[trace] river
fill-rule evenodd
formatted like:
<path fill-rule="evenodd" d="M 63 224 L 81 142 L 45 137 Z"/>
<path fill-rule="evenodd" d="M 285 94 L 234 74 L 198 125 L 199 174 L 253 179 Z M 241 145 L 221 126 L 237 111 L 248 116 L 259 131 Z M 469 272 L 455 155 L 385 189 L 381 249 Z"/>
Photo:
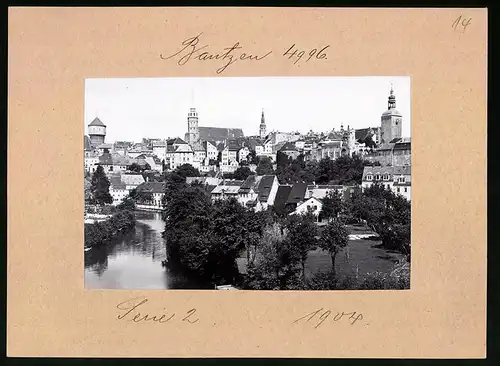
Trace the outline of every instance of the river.
<path fill-rule="evenodd" d="M 210 284 L 202 283 L 196 279 L 163 267 L 161 262 L 166 259 L 166 251 L 165 242 L 162 236 L 164 225 L 160 213 L 150 212 L 136 212 L 137 221 L 135 230 L 119 237 L 107 246 L 93 248 L 85 253 L 85 287 L 89 289 L 213 289 Z"/>

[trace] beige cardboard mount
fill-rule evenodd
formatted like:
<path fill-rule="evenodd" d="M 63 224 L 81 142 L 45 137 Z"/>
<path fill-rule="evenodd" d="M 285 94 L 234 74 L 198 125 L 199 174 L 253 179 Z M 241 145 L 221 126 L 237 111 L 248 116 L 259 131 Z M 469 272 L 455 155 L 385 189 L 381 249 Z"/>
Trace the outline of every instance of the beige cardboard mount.
<path fill-rule="evenodd" d="M 7 350 L 9 356 L 138 357 L 343 357 L 480 358 L 485 356 L 486 332 L 486 151 L 487 9 L 169 8 L 9 8 L 8 143 L 8 285 Z M 412 259 L 411 290 L 405 291 L 271 292 L 223 291 L 137 291 L 85 290 L 83 279 L 83 173 L 82 128 L 85 77 L 173 77 L 177 76 L 411 76 L 412 98 Z M 248 53 L 261 55 L 274 51 L 261 61 L 239 60 L 217 75 L 222 60 L 201 61 L 191 60 L 181 67 L 174 59 L 163 60 L 160 55 L 173 54 L 185 39 L 203 33 L 202 40 L 214 52 L 239 42 Z M 117 304 L 138 296 L 148 297 L 143 311 L 152 315 L 166 311 L 178 314 L 171 322 L 136 322 L 119 321 Z M 294 320 L 318 309 L 363 313 L 363 320 L 355 324 L 329 319 L 320 326 Z M 298 66 L 282 55 L 292 43 L 308 50 L 330 44 L 327 59 L 316 59 Z M 196 308 L 196 323 L 183 320 L 191 308 Z"/>

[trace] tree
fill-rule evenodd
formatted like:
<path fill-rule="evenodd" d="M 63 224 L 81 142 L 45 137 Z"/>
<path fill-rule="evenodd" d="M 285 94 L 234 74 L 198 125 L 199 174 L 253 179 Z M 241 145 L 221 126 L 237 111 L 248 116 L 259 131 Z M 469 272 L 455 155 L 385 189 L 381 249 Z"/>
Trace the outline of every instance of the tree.
<path fill-rule="evenodd" d="M 288 165 L 290 160 L 291 160 L 288 155 L 280 151 L 278 151 L 276 157 L 277 167 L 287 166 Z"/>
<path fill-rule="evenodd" d="M 109 192 L 110 183 L 104 171 L 103 167 L 100 164 L 92 175 L 91 184 L 90 190 L 92 195 L 91 202 L 100 205 L 107 204 L 111 204 L 113 201 L 113 199 Z"/>
<path fill-rule="evenodd" d="M 256 151 L 254 150 L 250 150 L 250 152 L 247 157 L 247 161 L 248 160 L 250 164 L 257 165 L 259 164 L 259 160 L 260 160 L 259 156 L 256 155 Z"/>
<path fill-rule="evenodd" d="M 131 211 L 135 210 L 135 204 L 134 200 L 128 197 L 127 197 L 117 206 L 117 210 L 120 211 Z"/>
<path fill-rule="evenodd" d="M 148 191 L 140 190 L 137 193 L 136 198 L 137 202 L 144 204 L 147 204 L 152 201 L 153 197 L 153 196 L 152 192 Z"/>
<path fill-rule="evenodd" d="M 92 198 L 91 185 L 91 183 L 89 179 L 85 178 L 84 181 L 84 192 L 85 202 L 90 202 Z"/>
<path fill-rule="evenodd" d="M 178 167 L 175 171 L 177 174 L 183 177 L 196 177 L 200 176 L 200 174 L 199 170 L 195 168 L 190 164 L 183 164 Z"/>
<path fill-rule="evenodd" d="M 277 290 L 297 289 L 301 286 L 296 286 L 298 257 L 287 239 L 287 235 L 281 225 L 276 222 L 265 227 L 258 245 L 258 252 L 255 262 L 251 262 L 248 267 L 248 274 L 246 280 L 246 287 L 250 289 Z"/>
<path fill-rule="evenodd" d="M 257 175 L 270 175 L 274 174 L 274 171 L 272 162 L 270 158 L 266 157 L 262 157 L 260 160 L 256 170 Z"/>
<path fill-rule="evenodd" d="M 285 226 L 287 231 L 287 239 L 292 250 L 292 255 L 300 261 L 302 268 L 302 275 L 305 283 L 305 263 L 307 259 L 309 251 L 313 250 L 317 246 L 317 241 L 316 237 L 319 232 L 315 223 L 316 217 L 310 213 L 302 215 L 293 214 L 288 216 L 285 222 Z"/>
<path fill-rule="evenodd" d="M 129 167 L 129 171 L 137 172 L 138 173 L 142 172 L 143 169 L 136 163 L 132 163 Z"/>
<path fill-rule="evenodd" d="M 332 262 L 332 273 L 335 277 L 335 261 L 337 253 L 343 248 L 347 246 L 348 240 L 349 232 L 345 225 L 336 220 L 334 220 L 329 222 L 323 230 L 321 234 L 320 241 L 320 247 L 330 253 Z"/>
<path fill-rule="evenodd" d="M 247 177 L 253 174 L 251 170 L 248 167 L 244 166 L 245 167 L 240 167 L 236 169 L 233 175 L 234 179 L 239 180 L 246 180 Z"/>
<path fill-rule="evenodd" d="M 184 178 L 173 172 L 167 181 L 166 194 L 168 198 L 164 204 L 165 208 L 163 215 L 165 222 L 165 227 L 164 236 L 166 240 L 169 260 L 180 265 L 190 271 L 194 271 L 201 276 L 206 276 L 206 264 L 210 247 L 210 221 L 211 203 L 210 199 L 200 187 L 196 186 L 187 185 Z"/>
<path fill-rule="evenodd" d="M 342 209 L 342 200 L 341 196 L 339 192 L 335 190 L 330 190 L 327 194 L 323 199 L 323 204 L 322 209 L 320 213 L 321 217 L 329 219 L 334 218 L 338 216 Z"/>

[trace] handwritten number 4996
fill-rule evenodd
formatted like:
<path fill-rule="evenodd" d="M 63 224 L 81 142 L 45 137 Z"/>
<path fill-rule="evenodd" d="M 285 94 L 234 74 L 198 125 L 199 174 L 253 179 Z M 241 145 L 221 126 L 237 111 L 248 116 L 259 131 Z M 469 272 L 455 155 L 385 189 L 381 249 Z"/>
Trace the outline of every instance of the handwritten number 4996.
<path fill-rule="evenodd" d="M 294 64 L 300 61 L 304 56 L 306 57 L 305 62 L 310 61 L 313 57 L 318 60 L 327 59 L 326 50 L 331 46 L 328 45 L 318 50 L 318 49 L 314 48 L 307 52 L 307 56 L 305 50 L 299 50 L 294 43 L 282 56 L 288 56 L 288 60 L 294 58 Z"/>
<path fill-rule="evenodd" d="M 465 32 L 468 25 L 470 25 L 471 21 L 472 18 L 466 18 L 461 15 L 453 22 L 452 27 L 454 31 L 461 30 L 463 31 L 461 32 Z"/>

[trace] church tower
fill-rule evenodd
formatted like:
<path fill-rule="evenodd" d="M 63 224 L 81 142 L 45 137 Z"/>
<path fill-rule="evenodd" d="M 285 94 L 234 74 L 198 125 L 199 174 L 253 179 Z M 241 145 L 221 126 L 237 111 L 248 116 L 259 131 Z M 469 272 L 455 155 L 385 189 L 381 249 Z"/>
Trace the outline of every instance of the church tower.
<path fill-rule="evenodd" d="M 265 122 L 264 111 L 262 110 L 260 126 L 259 131 L 259 135 L 262 139 L 266 137 L 266 126 Z"/>
<path fill-rule="evenodd" d="M 191 144 L 199 140 L 198 118 L 198 114 L 196 110 L 196 108 L 190 108 L 187 119 L 188 127 L 188 132 L 186 135 L 187 139 L 186 143 Z"/>
<path fill-rule="evenodd" d="M 390 94 L 388 100 L 388 109 L 382 114 L 381 119 L 381 133 L 380 140 L 381 144 L 385 144 L 391 142 L 393 139 L 402 137 L 402 116 L 400 112 L 396 109 L 396 98 L 391 84 Z"/>
<path fill-rule="evenodd" d="M 88 136 L 89 134 L 90 141 L 93 147 L 97 147 L 105 142 L 106 131 L 106 127 L 100 119 L 96 117 L 88 126 Z"/>

